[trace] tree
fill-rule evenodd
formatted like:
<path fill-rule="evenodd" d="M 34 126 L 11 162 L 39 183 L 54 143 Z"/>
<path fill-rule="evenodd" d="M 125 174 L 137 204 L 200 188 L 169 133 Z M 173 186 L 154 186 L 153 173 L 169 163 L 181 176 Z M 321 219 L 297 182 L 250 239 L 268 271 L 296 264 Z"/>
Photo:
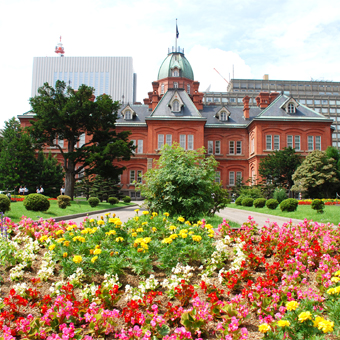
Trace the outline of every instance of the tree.
<path fill-rule="evenodd" d="M 119 103 L 113 102 L 110 96 L 104 94 L 94 99 L 93 93 L 95 89 L 82 84 L 77 91 L 68 86 L 62 81 L 56 81 L 55 89 L 46 83 L 38 89 L 38 95 L 29 99 L 30 103 L 35 114 L 35 118 L 31 123 L 30 131 L 38 146 L 53 146 L 58 148 L 63 158 L 63 168 L 65 172 L 65 194 L 73 198 L 74 191 L 75 176 L 85 170 L 89 174 L 98 174 L 105 178 L 110 177 L 116 179 L 125 167 L 113 165 L 115 159 L 129 160 L 134 149 L 133 142 L 128 141 L 129 131 L 116 133 L 115 125 Z M 81 146 L 77 144 L 84 133 L 90 136 L 89 141 Z M 54 141 L 58 138 L 67 142 L 67 151 L 65 152 L 61 146 Z"/>
<path fill-rule="evenodd" d="M 5 122 L 5 127 L 2 131 L 3 136 L 2 136 L 0 156 L 0 178 L 1 188 L 7 190 L 13 190 L 20 185 L 26 185 L 29 190 L 35 192 L 35 187 L 36 165 L 36 161 L 34 148 L 32 146 L 32 141 L 29 134 L 25 133 L 21 127 L 19 122 L 13 117 L 13 118 Z"/>
<path fill-rule="evenodd" d="M 332 197 L 335 193 L 339 185 L 339 180 L 337 177 L 337 171 L 334 158 L 328 158 L 326 152 L 315 150 L 309 154 L 297 169 L 292 177 L 294 184 L 292 188 L 293 191 L 307 191 L 309 196 L 313 198 L 325 198 Z"/>
<path fill-rule="evenodd" d="M 211 156 L 206 159 L 204 148 L 194 151 L 187 151 L 182 148 L 175 142 L 172 146 L 164 145 L 159 160 L 155 162 L 155 166 L 144 174 L 142 183 L 138 183 L 136 187 L 145 198 L 150 210 L 155 211 L 165 211 L 174 215 L 179 214 L 187 218 L 198 216 L 202 213 L 207 213 L 213 209 L 214 205 L 213 193 L 214 189 L 215 173 L 218 162 Z"/>
<path fill-rule="evenodd" d="M 271 183 L 276 187 L 285 187 L 290 189 L 293 184 L 292 176 L 297 168 L 301 164 L 302 160 L 301 156 L 298 155 L 293 148 L 289 147 L 282 150 L 275 151 L 270 154 L 262 159 L 261 160 L 259 166 L 259 173 L 263 179 Z"/>
<path fill-rule="evenodd" d="M 56 158 L 52 156 L 51 151 L 46 158 L 42 151 L 39 151 L 37 159 L 37 163 L 36 182 L 38 186 L 42 185 L 44 189 L 44 195 L 56 198 L 60 193 L 60 189 L 64 182 L 64 175 L 62 167 L 58 162 Z"/>

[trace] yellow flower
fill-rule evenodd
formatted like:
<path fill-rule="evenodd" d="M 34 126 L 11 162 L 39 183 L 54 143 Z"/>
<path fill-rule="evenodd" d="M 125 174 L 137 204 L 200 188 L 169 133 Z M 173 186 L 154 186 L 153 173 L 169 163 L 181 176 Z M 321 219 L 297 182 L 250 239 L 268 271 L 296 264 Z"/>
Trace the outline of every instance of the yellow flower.
<path fill-rule="evenodd" d="M 300 313 L 298 317 L 299 321 L 299 322 L 303 322 L 309 319 L 310 320 L 312 320 L 312 314 L 308 311 L 306 312 L 304 312 Z"/>
<path fill-rule="evenodd" d="M 174 240 L 175 239 L 179 236 L 177 234 L 173 234 L 169 236 L 171 237 L 170 238 Z"/>
<path fill-rule="evenodd" d="M 151 238 L 149 237 L 147 237 L 142 240 L 146 243 L 150 243 L 151 242 Z"/>
<path fill-rule="evenodd" d="M 169 217 L 169 213 L 167 212 L 163 213 L 164 216 Z"/>
<path fill-rule="evenodd" d="M 90 219 L 90 223 L 93 223 L 95 220 L 94 219 Z"/>
<path fill-rule="evenodd" d="M 168 228 L 171 230 L 175 230 L 178 228 L 176 226 L 172 225 Z"/>
<path fill-rule="evenodd" d="M 97 223 L 99 225 L 105 225 L 105 222 L 102 220 L 98 220 Z"/>
<path fill-rule="evenodd" d="M 290 301 L 286 303 L 286 306 L 287 310 L 292 311 L 292 310 L 296 310 L 299 305 L 299 303 L 295 301 Z"/>
<path fill-rule="evenodd" d="M 64 251 L 63 256 L 65 259 L 68 255 L 68 253 L 66 252 L 65 253 Z"/>
<path fill-rule="evenodd" d="M 73 259 L 73 262 L 78 263 L 80 263 L 82 261 L 82 257 L 78 255 L 75 255 Z"/>
<path fill-rule="evenodd" d="M 138 228 L 137 227 L 136 232 L 143 232 L 144 231 L 143 228 Z"/>
<path fill-rule="evenodd" d="M 197 224 L 198 226 L 203 224 L 203 222 L 199 220 L 198 222 L 197 220 Z"/>
<path fill-rule="evenodd" d="M 185 237 L 186 239 L 188 235 L 183 233 L 180 234 L 180 236 L 184 239 Z"/>
<path fill-rule="evenodd" d="M 39 238 L 40 243 L 41 242 L 43 242 L 47 240 L 48 238 L 48 236 L 46 235 L 42 236 Z"/>
<path fill-rule="evenodd" d="M 91 228 L 93 229 L 89 228 L 89 233 L 92 234 L 96 232 L 98 228 L 96 227 Z"/>
<path fill-rule="evenodd" d="M 278 326 L 283 327 L 288 327 L 290 326 L 290 322 L 287 320 L 279 320 L 278 322 Z"/>
<path fill-rule="evenodd" d="M 172 239 L 170 238 L 166 238 L 162 240 L 162 243 L 168 244 L 172 243 Z"/>
<path fill-rule="evenodd" d="M 115 235 L 116 233 L 116 231 L 115 230 L 111 230 L 108 232 L 106 232 L 106 235 L 110 236 L 111 235 Z"/>
<path fill-rule="evenodd" d="M 332 277 L 331 280 L 332 282 L 336 283 L 340 281 L 340 278 L 338 277 Z"/>
<path fill-rule="evenodd" d="M 205 228 L 209 229 L 213 229 L 213 226 L 211 224 L 207 224 L 206 223 Z"/>
<path fill-rule="evenodd" d="M 191 225 L 190 221 L 186 221 L 185 224 L 187 225 Z"/>
<path fill-rule="evenodd" d="M 105 218 L 102 216 L 99 217 L 103 220 Z"/>
<path fill-rule="evenodd" d="M 186 220 L 182 217 L 178 217 L 177 221 L 178 220 L 179 222 L 183 222 Z"/>
<path fill-rule="evenodd" d="M 82 229 L 81 234 L 86 234 L 90 232 L 88 231 L 92 229 L 89 228 L 87 228 L 83 230 Z"/>
<path fill-rule="evenodd" d="M 64 233 L 64 231 L 62 230 L 58 230 L 57 232 L 56 230 L 56 235 L 59 235 Z"/>
<path fill-rule="evenodd" d="M 167 221 L 166 220 L 165 216 L 163 219 L 163 222 Z"/>
<path fill-rule="evenodd" d="M 62 244 L 65 246 L 69 246 L 70 242 L 68 241 L 66 241 Z"/>
<path fill-rule="evenodd" d="M 105 216 L 109 216 L 110 214 L 111 213 L 106 213 Z"/>
<path fill-rule="evenodd" d="M 261 333 L 265 333 L 269 331 L 270 330 L 270 326 L 266 323 L 260 325 L 259 326 L 258 328 Z"/>
<path fill-rule="evenodd" d="M 192 231 L 188 233 L 190 234 L 188 235 L 191 235 L 195 233 Z"/>
<path fill-rule="evenodd" d="M 318 327 L 318 325 L 320 322 L 326 320 L 322 317 L 318 316 L 314 318 L 316 319 L 313 321 L 313 325 L 314 327 Z"/>
<path fill-rule="evenodd" d="M 149 211 L 143 211 L 143 215 L 148 215 L 149 213 Z"/>
<path fill-rule="evenodd" d="M 137 213 L 141 210 L 139 209 L 138 209 L 133 210 Z"/>
<path fill-rule="evenodd" d="M 116 240 L 116 242 L 123 242 L 124 241 L 123 237 L 117 237 Z"/>
<path fill-rule="evenodd" d="M 68 231 L 72 231 L 74 227 L 75 226 L 71 225 L 69 226 L 68 226 L 66 230 Z"/>
<path fill-rule="evenodd" d="M 95 249 L 93 253 L 93 254 L 97 255 L 101 254 L 102 250 L 100 249 Z"/>
<path fill-rule="evenodd" d="M 69 235 L 72 236 L 75 234 L 71 232 L 70 231 Z"/>
<path fill-rule="evenodd" d="M 90 249 L 90 254 L 92 255 L 94 251 L 93 249 Z"/>
<path fill-rule="evenodd" d="M 333 274 L 336 276 L 340 276 L 340 270 L 336 272 Z"/>
<path fill-rule="evenodd" d="M 157 212 L 153 212 L 152 215 L 154 217 L 158 216 L 158 213 Z"/>
<path fill-rule="evenodd" d="M 328 321 L 329 320 L 324 320 L 319 322 L 317 327 L 318 329 L 323 331 L 323 333 L 329 333 L 333 331 L 334 326 L 334 322 Z"/>
<path fill-rule="evenodd" d="M 183 229 L 179 231 L 180 235 L 181 233 L 186 234 L 188 233 L 188 230 L 187 229 Z"/>
<path fill-rule="evenodd" d="M 53 244 L 49 246 L 49 250 L 52 251 L 56 246 L 57 245 Z"/>
<path fill-rule="evenodd" d="M 153 227 L 152 230 L 153 232 L 157 231 L 157 228 Z"/>
<path fill-rule="evenodd" d="M 92 264 L 93 263 L 98 259 L 98 256 L 94 256 L 91 260 Z"/>
<path fill-rule="evenodd" d="M 142 225 L 147 225 L 149 223 L 147 222 L 143 222 Z"/>
<path fill-rule="evenodd" d="M 57 243 L 61 243 L 66 239 L 64 238 L 60 238 L 56 240 Z"/>
<path fill-rule="evenodd" d="M 203 238 L 199 235 L 192 235 L 192 237 L 193 241 L 198 242 L 200 242 L 202 239 Z"/>
<path fill-rule="evenodd" d="M 145 250 L 143 248 L 139 248 L 138 247 L 137 252 L 143 252 Z"/>
<path fill-rule="evenodd" d="M 131 235 L 132 237 L 136 237 L 137 235 L 136 231 L 135 233 L 134 231 Z"/>
<path fill-rule="evenodd" d="M 137 222 L 139 219 L 139 217 L 137 216 L 133 218 L 135 219 L 134 220 Z"/>

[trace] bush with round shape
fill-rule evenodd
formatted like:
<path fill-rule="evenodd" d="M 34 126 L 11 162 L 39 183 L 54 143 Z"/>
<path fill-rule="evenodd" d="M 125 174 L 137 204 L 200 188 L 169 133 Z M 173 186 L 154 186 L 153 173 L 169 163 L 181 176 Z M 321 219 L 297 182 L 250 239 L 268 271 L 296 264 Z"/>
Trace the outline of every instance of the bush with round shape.
<path fill-rule="evenodd" d="M 100 201 L 98 197 L 90 197 L 88 200 L 88 202 L 91 207 L 95 207 L 99 205 Z"/>
<path fill-rule="evenodd" d="M 284 200 L 287 199 L 287 194 L 285 189 L 277 187 L 274 192 L 273 197 L 275 199 L 280 203 Z"/>
<path fill-rule="evenodd" d="M 57 201 L 59 208 L 64 209 L 68 206 L 71 206 L 70 200 L 71 202 L 71 197 L 67 195 L 60 195 L 57 197 Z"/>
<path fill-rule="evenodd" d="M 243 205 L 242 204 L 242 201 L 244 197 L 239 197 L 235 200 L 235 204 L 239 206 Z"/>
<path fill-rule="evenodd" d="M 266 203 L 266 199 L 264 198 L 259 198 L 255 200 L 254 203 L 254 207 L 257 208 L 262 208 L 264 207 Z"/>
<path fill-rule="evenodd" d="M 324 211 L 325 204 L 324 203 L 321 199 L 315 199 L 312 201 L 311 208 L 317 211 L 317 213 L 323 213 Z"/>
<path fill-rule="evenodd" d="M 116 197 L 110 197 L 109 196 L 108 201 L 111 205 L 118 204 L 119 203 L 119 199 Z"/>
<path fill-rule="evenodd" d="M 296 210 L 298 205 L 298 200 L 291 198 L 285 200 L 280 203 L 280 207 L 281 211 L 284 211 L 291 212 Z"/>
<path fill-rule="evenodd" d="M 39 194 L 30 194 L 24 199 L 23 204 L 25 206 L 26 210 L 37 211 L 43 211 L 41 212 L 47 211 L 50 207 L 50 203 L 47 198 L 43 195 Z"/>
<path fill-rule="evenodd" d="M 252 207 L 253 205 L 254 199 L 249 197 L 245 197 L 242 201 L 242 206 L 248 207 Z"/>
<path fill-rule="evenodd" d="M 275 199 L 268 199 L 266 202 L 266 206 L 268 209 L 275 210 L 279 204 L 279 202 Z"/>
<path fill-rule="evenodd" d="M 11 201 L 7 196 L 8 195 L 0 194 L 0 212 L 6 213 L 4 212 L 10 211 L 10 207 Z"/>
<path fill-rule="evenodd" d="M 123 198 L 123 202 L 126 203 L 130 203 L 131 201 L 131 197 L 130 196 L 126 196 Z"/>

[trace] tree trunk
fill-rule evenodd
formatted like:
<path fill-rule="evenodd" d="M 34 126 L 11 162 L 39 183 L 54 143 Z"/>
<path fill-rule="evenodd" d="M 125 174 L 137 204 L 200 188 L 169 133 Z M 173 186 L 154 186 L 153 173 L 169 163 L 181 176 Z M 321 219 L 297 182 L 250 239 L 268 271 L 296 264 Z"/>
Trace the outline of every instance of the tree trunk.
<path fill-rule="evenodd" d="M 74 196 L 75 176 L 75 167 L 74 163 L 70 160 L 68 160 L 67 167 L 65 173 L 65 195 L 66 195 L 70 196 L 73 201 Z"/>

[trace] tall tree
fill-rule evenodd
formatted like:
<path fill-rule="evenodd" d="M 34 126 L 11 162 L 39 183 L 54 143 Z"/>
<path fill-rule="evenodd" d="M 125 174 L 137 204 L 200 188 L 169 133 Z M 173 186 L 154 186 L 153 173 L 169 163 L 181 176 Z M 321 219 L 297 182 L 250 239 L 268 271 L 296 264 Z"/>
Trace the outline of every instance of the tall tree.
<path fill-rule="evenodd" d="M 37 144 L 41 146 L 46 145 L 58 147 L 63 159 L 63 167 L 65 174 L 65 194 L 73 197 L 75 181 L 75 176 L 86 169 L 87 174 L 98 174 L 104 177 L 118 178 L 125 167 L 112 165 L 115 159 L 129 160 L 134 149 L 133 142 L 128 141 L 129 131 L 116 133 L 115 125 L 119 103 L 113 102 L 110 96 L 104 94 L 94 99 L 93 93 L 95 89 L 82 84 L 77 91 L 66 86 L 65 82 L 57 81 L 54 89 L 47 83 L 38 89 L 38 95 L 29 99 L 32 109 L 35 114 L 35 119 L 31 121 L 31 125 L 29 129 Z M 78 146 L 79 139 L 84 133 L 91 137 L 84 145 Z M 55 142 L 56 138 L 66 141 L 67 152 Z"/>
<path fill-rule="evenodd" d="M 0 183 L 2 189 L 9 190 L 13 190 L 20 185 L 26 185 L 31 192 L 34 191 L 35 185 L 36 163 L 35 152 L 33 147 L 31 138 L 21 127 L 19 122 L 13 117 L 13 118 L 5 122 L 5 127 L 2 131 L 2 137 L 0 155 Z"/>
<path fill-rule="evenodd" d="M 294 183 L 292 176 L 302 161 L 302 157 L 295 153 L 295 150 L 290 147 L 282 150 L 275 151 L 270 154 L 262 159 L 261 159 L 259 167 L 259 173 L 263 179 L 267 179 L 267 182 L 271 182 L 275 187 L 287 187 L 289 190 Z"/>
<path fill-rule="evenodd" d="M 337 170 L 334 158 L 328 158 L 326 152 L 315 150 L 309 154 L 298 168 L 292 177 L 294 181 L 294 185 L 291 190 L 298 191 L 306 191 L 311 198 L 326 198 L 334 196 L 336 191 L 339 187 L 339 180 L 337 177 Z"/>

